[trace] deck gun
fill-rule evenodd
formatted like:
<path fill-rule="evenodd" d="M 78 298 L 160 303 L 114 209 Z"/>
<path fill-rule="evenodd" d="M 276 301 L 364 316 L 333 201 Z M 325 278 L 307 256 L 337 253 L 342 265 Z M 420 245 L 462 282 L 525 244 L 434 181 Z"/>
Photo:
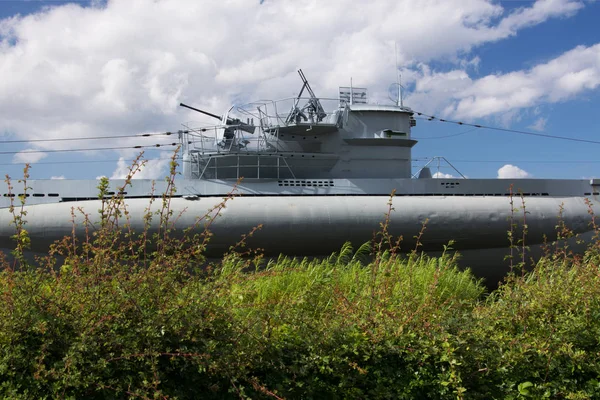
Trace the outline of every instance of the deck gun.
<path fill-rule="evenodd" d="M 317 123 L 322 121 L 327 115 L 322 106 L 319 99 L 315 95 L 302 70 L 300 69 L 297 71 L 303 83 L 303 85 L 286 120 L 286 123 L 298 123 L 303 120 Z M 305 105 L 301 108 L 298 107 L 300 100 L 305 89 L 308 92 L 310 97 Z M 308 119 L 306 115 L 306 114 L 308 114 Z"/>
<path fill-rule="evenodd" d="M 246 132 L 253 134 L 255 130 L 255 126 L 254 125 L 242 122 L 240 119 L 227 117 L 225 124 L 227 127 L 224 129 L 233 131 L 232 128 L 237 128 Z M 222 122 L 223 118 L 217 115 L 182 103 L 180 103 L 180 106 L 184 107 L 217 119 Z"/>

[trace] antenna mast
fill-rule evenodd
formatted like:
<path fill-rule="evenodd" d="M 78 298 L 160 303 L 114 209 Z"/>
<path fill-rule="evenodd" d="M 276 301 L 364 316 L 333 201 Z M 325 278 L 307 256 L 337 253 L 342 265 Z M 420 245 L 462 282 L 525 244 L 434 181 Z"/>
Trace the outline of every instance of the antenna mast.
<path fill-rule="evenodd" d="M 398 98 L 396 101 L 397 106 L 399 104 L 402 108 L 403 106 L 403 99 L 401 79 L 401 74 L 399 71 L 398 59 L 397 48 L 397 43 L 395 40 L 395 51 L 396 71 L 396 76 L 398 88 Z"/>
<path fill-rule="evenodd" d="M 400 102 L 400 106 L 403 107 L 403 94 L 402 90 L 403 88 L 401 78 L 401 74 L 402 73 L 398 72 L 399 78 L 399 90 Z"/>

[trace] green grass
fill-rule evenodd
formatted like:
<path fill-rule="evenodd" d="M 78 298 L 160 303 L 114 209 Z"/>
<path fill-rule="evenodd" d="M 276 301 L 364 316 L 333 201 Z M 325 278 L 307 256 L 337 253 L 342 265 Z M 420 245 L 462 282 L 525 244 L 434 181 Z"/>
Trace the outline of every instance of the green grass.
<path fill-rule="evenodd" d="M 195 398 L 199 392 L 208 398 L 495 398 L 596 398 L 600 393 L 600 279 L 597 248 L 592 246 L 584 258 L 567 256 L 543 259 L 531 273 L 511 277 L 497 290 L 487 295 L 482 284 L 467 271 L 459 270 L 451 257 L 432 258 L 418 254 L 403 256 L 385 252 L 365 262 L 364 249 L 355 253 L 348 245 L 327 259 L 313 260 L 282 257 L 258 269 L 249 260 L 232 254 L 211 268 L 190 274 L 188 258 L 181 255 L 120 262 L 109 249 L 73 257 L 61 269 L 47 265 L 16 269 L 7 264 L 0 275 L 0 398 Z"/>
<path fill-rule="evenodd" d="M 201 269 L 196 266 L 206 264 L 203 254 L 210 233 L 174 232 L 166 196 L 162 212 L 146 217 L 160 220 L 160 234 L 132 233 L 119 220 L 123 215 L 119 197 L 108 200 L 102 212 L 102 226 L 84 242 L 68 237 L 54 246 L 46 257 L 31 265 L 22 255 L 30 242 L 25 229 L 26 215 L 14 208 L 17 246 L 14 264 L 0 258 L 0 398 L 21 399 L 66 398 L 192 399 L 196 398 L 267 399 L 514 399 L 535 398 L 600 399 L 600 242 L 596 238 L 582 257 L 561 249 L 541 260 L 531 272 L 510 275 L 499 288 L 490 294 L 470 272 L 459 269 L 453 257 L 432 258 L 418 253 L 398 254 L 384 224 L 377 240 L 354 251 L 348 244 L 327 259 L 300 259 L 283 257 L 266 263 L 259 255 L 247 251 L 244 257 L 233 250 L 220 261 Z M 101 182 L 100 190 L 106 190 L 108 182 Z"/>

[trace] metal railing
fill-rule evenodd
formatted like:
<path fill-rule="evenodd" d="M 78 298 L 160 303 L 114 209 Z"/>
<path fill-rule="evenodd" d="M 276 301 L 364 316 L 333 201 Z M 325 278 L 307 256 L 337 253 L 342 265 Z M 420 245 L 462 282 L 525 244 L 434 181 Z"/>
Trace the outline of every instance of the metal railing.
<path fill-rule="evenodd" d="M 275 178 L 277 179 L 286 178 L 296 179 L 295 175 L 287 162 L 286 158 L 278 155 L 257 154 L 252 157 L 246 154 L 233 154 L 220 156 L 213 154 L 203 157 L 197 154 L 192 156 L 196 160 L 191 160 L 198 168 L 192 172 L 194 178 L 202 179 L 206 177 L 217 179 L 237 179 L 244 178 L 248 179 Z M 223 160 L 225 158 L 236 161 L 224 165 L 224 163 L 219 164 L 219 160 Z M 271 164 L 265 162 L 268 158 L 276 162 Z M 254 158 L 256 162 L 252 162 Z"/>
<path fill-rule="evenodd" d="M 257 120 L 264 130 L 294 125 L 299 123 L 316 124 L 326 124 L 337 125 L 340 112 L 339 98 L 305 98 L 291 97 L 279 100 L 270 100 L 260 101 L 237 107 L 237 112 L 243 115 Z"/>
<path fill-rule="evenodd" d="M 244 131 L 234 126 L 226 126 L 220 125 L 198 128 L 193 128 L 187 125 L 183 125 L 185 129 L 182 136 L 183 149 L 184 153 L 214 153 L 249 152 L 256 153 L 265 150 L 266 143 L 260 132 L 253 134 Z"/>
<path fill-rule="evenodd" d="M 464 175 L 452 164 L 444 157 L 440 156 L 434 156 L 422 167 L 418 169 L 417 173 L 412 174 L 412 178 L 418 178 L 420 172 L 426 168 L 430 168 L 435 167 L 437 171 L 436 172 L 437 175 L 443 174 L 441 170 L 445 165 L 457 173 L 463 180 L 468 178 Z"/>
<path fill-rule="evenodd" d="M 220 176 L 230 178 L 239 178 L 243 176 L 247 178 L 261 178 L 261 174 L 277 178 L 296 178 L 285 158 L 279 155 L 278 136 L 277 132 L 268 140 L 263 130 L 258 127 L 253 135 L 233 125 L 225 126 L 221 125 L 193 128 L 184 124 L 185 130 L 181 131 L 182 151 L 189 156 L 189 167 L 193 178 L 201 179 L 209 175 L 217 180 Z M 234 168 L 236 173 L 231 173 Z M 273 173 L 268 173 L 270 169 Z"/>

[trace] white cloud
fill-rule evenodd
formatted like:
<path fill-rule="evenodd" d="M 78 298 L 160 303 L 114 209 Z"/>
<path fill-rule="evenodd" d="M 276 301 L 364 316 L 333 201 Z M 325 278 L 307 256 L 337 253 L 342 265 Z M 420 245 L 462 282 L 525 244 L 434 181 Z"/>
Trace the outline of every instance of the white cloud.
<path fill-rule="evenodd" d="M 133 177 L 135 179 L 157 179 L 164 178 L 168 173 L 168 168 L 171 158 L 158 159 L 148 160 L 141 170 L 136 173 Z M 129 173 L 129 169 L 130 165 L 129 165 L 122 156 L 117 163 L 117 166 L 110 179 L 123 179 L 127 177 Z"/>
<path fill-rule="evenodd" d="M 29 148 L 17 153 L 13 157 L 13 163 L 28 163 L 33 164 L 38 162 L 48 156 L 46 153 L 38 152 L 30 152 L 36 150 L 32 148 Z"/>
<path fill-rule="evenodd" d="M 473 80 L 465 69 L 459 69 L 443 72 L 432 71 L 427 65 L 419 65 L 417 69 L 408 71 L 405 75 L 415 83 L 415 91 L 408 96 L 407 101 L 415 109 L 427 110 L 432 113 L 441 112 L 445 116 L 451 115 L 456 118 L 469 120 L 494 115 L 504 114 L 504 121 L 508 117 L 515 118 L 522 109 L 537 106 L 542 103 L 553 103 L 564 101 L 585 91 L 600 87 L 600 43 L 589 47 L 579 46 L 545 63 L 537 65 L 530 69 L 510 72 L 503 74 L 490 75 Z"/>
<path fill-rule="evenodd" d="M 387 99 L 387 85 L 394 80 L 394 42 L 398 41 L 398 57 L 401 65 L 416 65 L 434 60 L 449 60 L 466 69 L 476 69 L 481 60 L 467 55 L 473 46 L 514 36 L 521 29 L 555 18 L 571 15 L 586 5 L 581 0 L 541 0 L 510 13 L 491 0 L 432 0 L 415 5 L 410 0 L 383 0 L 367 4 L 343 0 L 327 2 L 269 1 L 265 2 L 240 0 L 213 2 L 205 1 L 93 0 L 93 7 L 83 8 L 73 3 L 49 8 L 39 14 L 0 20 L 0 75 L 11 78 L 0 80 L 0 131 L 7 131 L 21 138 L 58 138 L 121 135 L 178 129 L 180 121 L 203 119 L 199 115 L 179 108 L 181 101 L 221 114 L 231 102 L 287 97 L 297 92 L 300 85 L 294 71 L 301 66 L 319 96 L 335 96 L 337 87 L 353 78 L 355 84 L 368 86 L 371 94 Z M 418 89 L 429 96 L 429 104 L 466 117 L 482 116 L 512 107 L 523 107 L 544 97 L 556 101 L 595 86 L 598 63 L 591 62 L 597 48 L 578 48 L 549 71 L 539 70 L 474 80 L 462 69 L 441 74 L 428 70 L 425 64 L 411 73 L 419 79 Z M 94 140 L 83 142 L 48 142 L 36 144 L 36 148 L 47 149 L 119 146 L 123 141 Z M 540 85 L 530 83 L 549 82 L 552 92 L 539 92 Z"/>
<path fill-rule="evenodd" d="M 510 164 L 506 164 L 498 170 L 498 174 L 497 179 L 519 179 L 530 178 L 533 176 L 526 171 L 516 166 Z"/>
<path fill-rule="evenodd" d="M 544 21 L 551 17 L 566 17 L 573 14 L 585 6 L 582 1 L 566 0 L 540 0 L 533 3 L 532 7 L 524 7 L 519 9 L 501 22 L 498 27 L 498 30 L 510 34 L 515 34 L 518 29 L 534 25 Z"/>
<path fill-rule="evenodd" d="M 65 176 L 63 175 L 59 176 L 53 176 L 49 179 L 56 180 L 60 180 L 65 179 Z"/>
<path fill-rule="evenodd" d="M 541 132 L 545 130 L 546 122 L 547 124 L 547 119 L 542 117 L 539 117 L 533 124 L 529 126 L 529 128 L 536 131 Z"/>
<path fill-rule="evenodd" d="M 443 173 L 440 171 L 436 171 L 432 176 L 432 178 L 441 178 L 446 179 L 457 178 L 451 174 Z"/>
<path fill-rule="evenodd" d="M 459 64 L 462 69 L 473 69 L 474 71 L 478 71 L 479 66 L 481 62 L 481 59 L 478 55 L 470 60 L 464 59 L 459 60 Z"/>

